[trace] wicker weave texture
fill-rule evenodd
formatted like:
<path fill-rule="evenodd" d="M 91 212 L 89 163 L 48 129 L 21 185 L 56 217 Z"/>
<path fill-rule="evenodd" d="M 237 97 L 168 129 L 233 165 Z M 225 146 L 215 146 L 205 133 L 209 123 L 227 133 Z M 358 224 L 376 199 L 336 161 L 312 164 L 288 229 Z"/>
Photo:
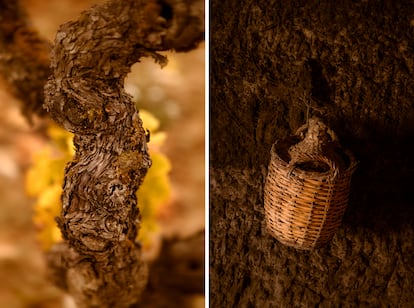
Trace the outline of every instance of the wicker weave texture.
<path fill-rule="evenodd" d="M 330 241 L 340 224 L 347 205 L 350 188 L 351 176 L 357 166 L 352 154 L 346 151 L 344 153 L 348 158 L 348 163 L 345 169 L 341 169 L 338 164 L 319 153 L 298 153 L 295 158 L 297 162 L 287 162 L 282 159 L 276 147 L 277 143 L 272 146 L 270 161 L 265 185 L 264 206 L 267 227 L 271 234 L 282 243 L 300 249 L 311 249 L 320 247 Z M 314 166 L 325 166 L 319 170 L 303 168 L 303 164 L 298 164 L 299 161 Z"/>

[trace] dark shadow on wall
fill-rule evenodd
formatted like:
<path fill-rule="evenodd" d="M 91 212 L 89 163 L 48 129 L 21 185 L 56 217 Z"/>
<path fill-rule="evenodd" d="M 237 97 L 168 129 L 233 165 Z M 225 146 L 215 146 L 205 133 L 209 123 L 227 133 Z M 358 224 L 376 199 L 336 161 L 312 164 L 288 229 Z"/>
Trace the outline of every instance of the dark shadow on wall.
<path fill-rule="evenodd" d="M 352 179 L 352 187 L 349 205 L 344 218 L 344 222 L 353 226 L 363 226 L 379 232 L 384 232 L 388 229 L 399 229 L 402 224 L 414 224 L 414 201 L 412 177 L 414 173 L 414 160 L 412 159 L 414 151 L 413 141 L 413 135 L 409 134 L 402 136 L 392 136 L 389 131 L 385 131 L 374 123 L 361 123 L 356 129 L 367 133 L 368 138 L 361 138 L 343 137 L 343 143 L 354 152 L 359 161 L 359 166 Z"/>

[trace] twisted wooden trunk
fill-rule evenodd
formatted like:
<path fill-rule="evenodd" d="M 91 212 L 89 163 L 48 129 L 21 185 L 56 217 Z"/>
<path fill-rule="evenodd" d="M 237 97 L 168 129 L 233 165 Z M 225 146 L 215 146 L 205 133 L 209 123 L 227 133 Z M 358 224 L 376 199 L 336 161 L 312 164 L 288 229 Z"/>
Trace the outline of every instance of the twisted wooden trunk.
<path fill-rule="evenodd" d="M 49 263 L 56 283 L 65 288 L 73 295 L 79 307 L 128 307 L 136 302 L 146 284 L 147 276 L 146 264 L 142 261 L 139 245 L 136 240 L 140 217 L 135 194 L 151 164 L 146 145 L 146 137 L 139 114 L 129 96 L 124 89 L 124 80 L 132 65 L 142 57 L 151 56 L 162 65 L 166 64 L 166 59 L 155 51 L 174 49 L 179 51 L 193 49 L 203 37 L 203 12 L 197 1 L 168 1 L 162 2 L 147 0 L 113 0 L 83 13 L 77 21 L 64 24 L 57 33 L 51 56 L 51 66 L 53 73 L 45 87 L 46 99 L 45 106 L 53 119 L 75 134 L 74 141 L 76 155 L 66 168 L 63 189 L 61 215 L 57 220 L 65 242 L 52 248 L 49 254 Z"/>

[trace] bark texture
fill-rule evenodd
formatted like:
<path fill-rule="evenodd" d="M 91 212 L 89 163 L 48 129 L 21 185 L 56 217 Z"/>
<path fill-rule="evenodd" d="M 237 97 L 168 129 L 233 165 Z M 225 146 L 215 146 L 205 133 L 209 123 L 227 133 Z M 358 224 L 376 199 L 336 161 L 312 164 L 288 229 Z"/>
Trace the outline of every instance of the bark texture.
<path fill-rule="evenodd" d="M 211 76 L 210 211 L 211 215 L 210 254 L 210 294 L 212 307 L 413 307 L 414 259 L 414 217 L 412 188 L 412 177 L 414 170 L 412 139 L 414 132 L 414 75 L 414 4 L 402 1 L 335 1 L 213 1 L 211 26 Z M 284 139 L 306 121 L 308 113 L 322 118 L 336 133 L 344 146 L 352 151 L 360 162 L 352 183 L 350 201 L 341 227 L 328 245 L 309 252 L 296 250 L 280 244 L 267 233 L 264 222 L 263 189 L 272 144 L 278 139 Z"/>
<path fill-rule="evenodd" d="M 75 134 L 74 140 L 76 155 L 66 168 L 63 188 L 61 216 L 57 219 L 65 242 L 54 247 L 49 254 L 49 261 L 53 277 L 57 284 L 66 289 L 73 295 L 79 307 L 128 307 L 136 302 L 147 281 L 147 268 L 140 255 L 140 247 L 135 241 L 139 227 L 139 211 L 135 194 L 151 164 L 146 145 L 146 136 L 137 110 L 123 88 L 124 80 L 132 65 L 144 56 L 151 56 L 161 64 L 166 64 L 166 59 L 155 51 L 173 49 L 180 51 L 193 49 L 203 37 L 203 6 L 199 2 L 135 0 L 113 0 L 84 12 L 78 20 L 62 25 L 57 34 L 51 56 L 51 68 L 53 72 L 45 88 L 46 99 L 45 106 L 53 119 Z"/>
<path fill-rule="evenodd" d="M 51 72 L 49 66 L 49 58 L 50 44 L 44 39 L 32 28 L 25 12 L 20 6 L 19 1 L 13 0 L 0 0 L 0 75 L 6 82 L 12 93 L 22 101 L 22 113 L 30 120 L 34 114 L 41 116 L 45 116 L 46 112 L 43 108 L 44 97 L 43 88 Z"/>

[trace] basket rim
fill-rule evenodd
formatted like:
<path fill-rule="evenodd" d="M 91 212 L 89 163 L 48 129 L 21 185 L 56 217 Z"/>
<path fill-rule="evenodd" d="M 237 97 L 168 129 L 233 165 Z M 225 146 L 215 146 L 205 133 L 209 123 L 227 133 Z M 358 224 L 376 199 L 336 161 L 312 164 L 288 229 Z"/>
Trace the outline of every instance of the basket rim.
<path fill-rule="evenodd" d="M 345 155 L 349 161 L 348 165 L 345 169 L 341 170 L 336 166 L 335 162 L 322 155 L 305 154 L 304 157 L 309 158 L 309 160 L 300 161 L 291 163 L 284 160 L 278 152 L 275 146 L 282 140 L 277 140 L 273 144 L 271 148 L 271 160 L 276 159 L 277 163 L 283 168 L 290 171 L 291 174 L 305 177 L 311 179 L 311 178 L 318 179 L 333 178 L 337 175 L 342 176 L 352 174 L 355 170 L 358 164 L 358 162 L 352 152 L 348 150 L 341 147 L 340 148 L 342 152 L 341 154 Z M 314 161 L 321 162 L 328 165 L 330 169 L 322 172 L 305 170 L 299 168 L 291 167 L 297 163 L 306 162 Z"/>

